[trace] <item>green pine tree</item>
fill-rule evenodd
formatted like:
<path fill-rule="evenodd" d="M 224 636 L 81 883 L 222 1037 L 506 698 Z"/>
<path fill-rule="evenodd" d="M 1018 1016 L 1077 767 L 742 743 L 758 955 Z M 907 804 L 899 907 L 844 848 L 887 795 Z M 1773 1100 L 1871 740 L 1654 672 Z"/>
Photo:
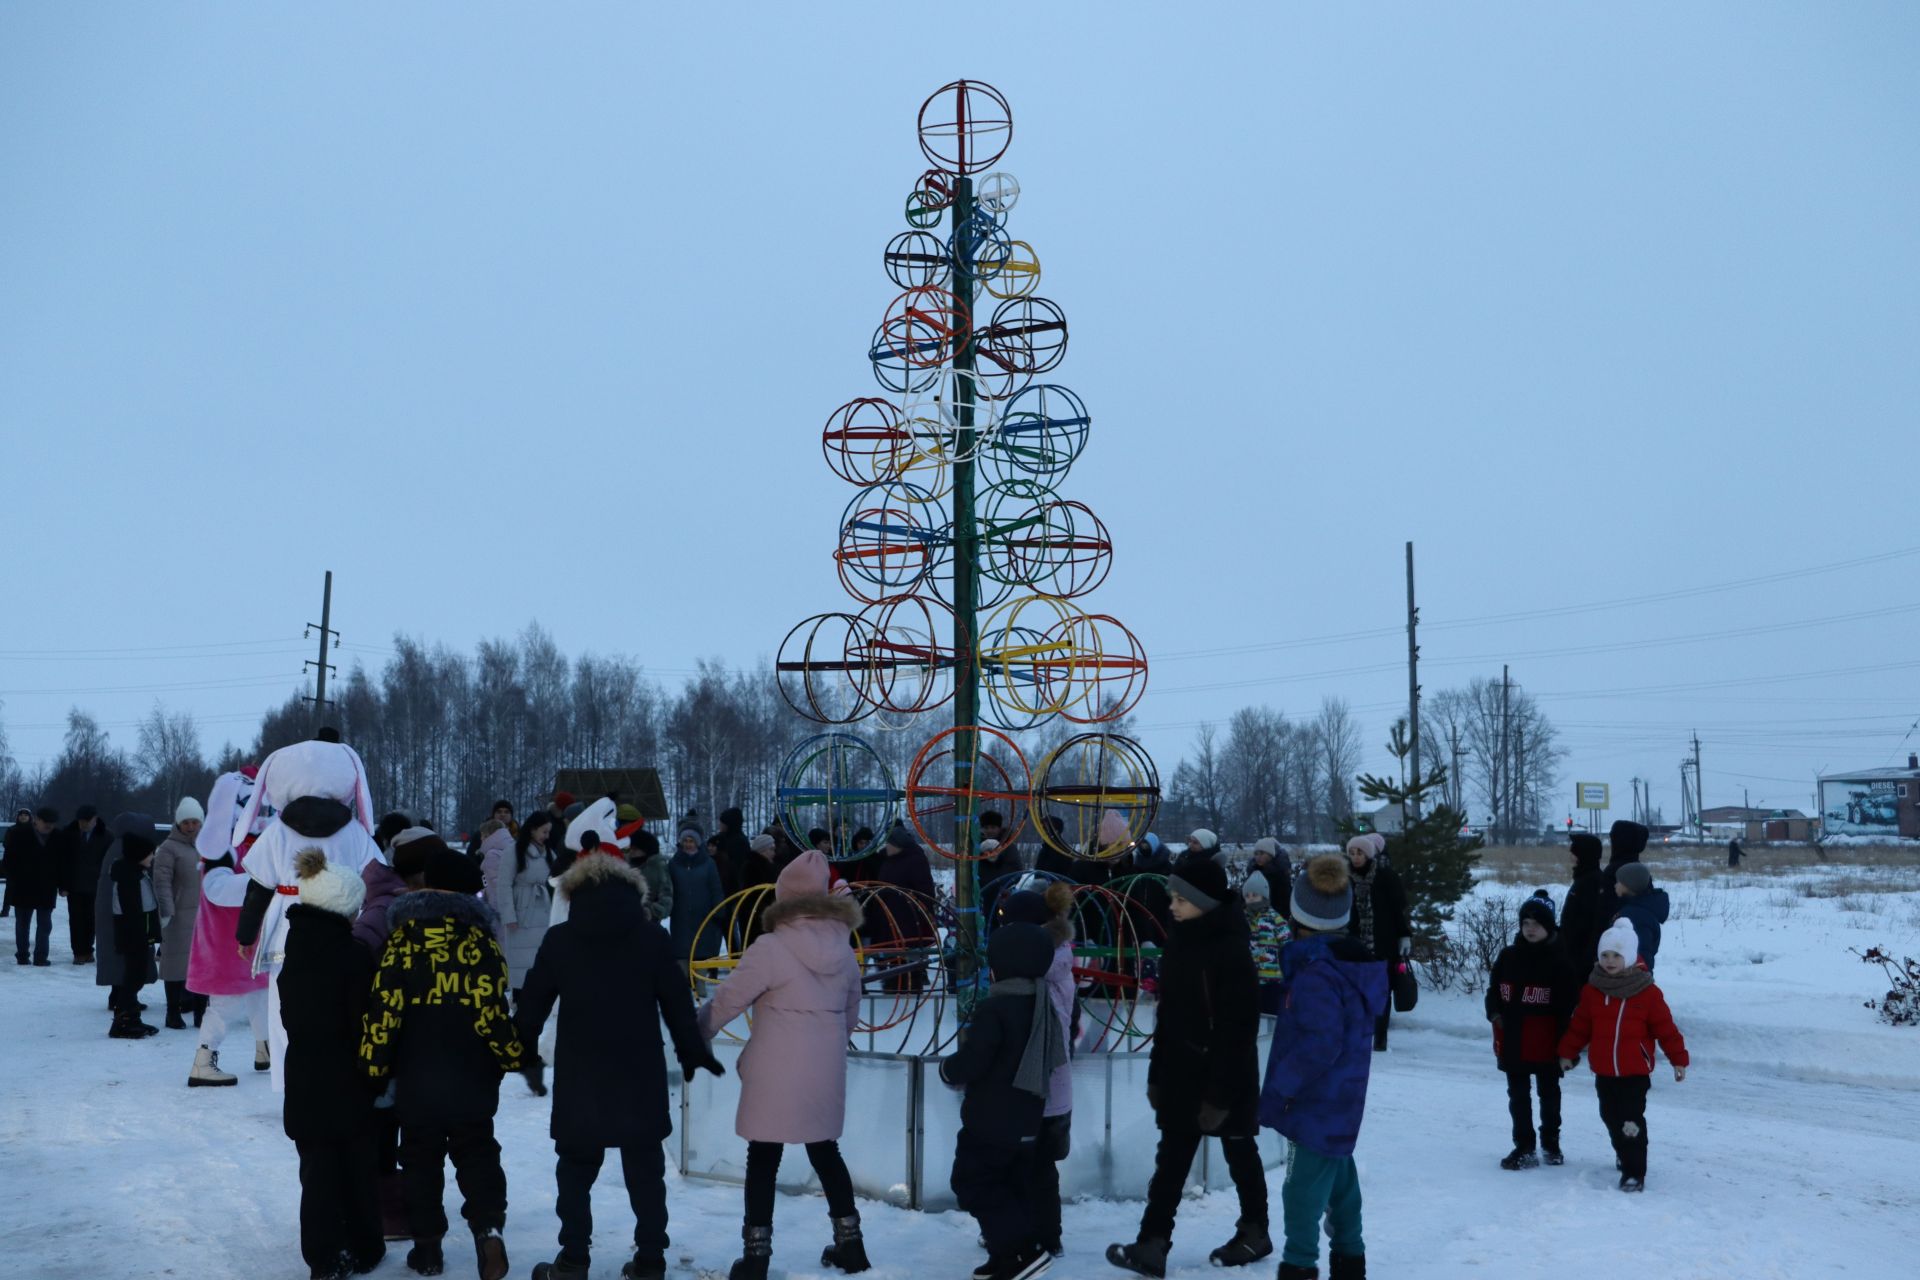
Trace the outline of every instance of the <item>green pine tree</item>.
<path fill-rule="evenodd" d="M 1440 764 L 1424 776 L 1415 776 L 1404 783 L 1372 775 L 1360 775 L 1357 786 L 1362 796 L 1377 802 L 1399 805 L 1404 816 L 1417 807 L 1421 817 L 1404 819 L 1401 833 L 1387 833 L 1387 856 L 1406 889 L 1415 937 L 1428 945 L 1442 938 L 1445 924 L 1452 919 L 1455 904 L 1471 890 L 1482 837 L 1462 835 L 1466 816 L 1442 801 L 1449 772 Z M 1363 820 L 1342 825 L 1351 834 L 1370 829 Z"/>

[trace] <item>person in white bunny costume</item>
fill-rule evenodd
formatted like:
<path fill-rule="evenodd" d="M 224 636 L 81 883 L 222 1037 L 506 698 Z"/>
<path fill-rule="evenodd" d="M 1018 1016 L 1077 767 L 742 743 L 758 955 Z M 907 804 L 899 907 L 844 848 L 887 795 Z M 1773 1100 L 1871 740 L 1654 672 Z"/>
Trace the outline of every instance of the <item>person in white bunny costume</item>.
<path fill-rule="evenodd" d="M 252 972 L 267 975 L 271 1078 L 276 1092 L 284 1092 L 283 1062 L 287 1041 L 281 1018 L 277 977 L 284 958 L 288 908 L 298 900 L 298 879 L 293 865 L 297 855 L 308 848 L 323 851 L 328 865 L 357 877 L 368 863 L 386 861 L 371 835 L 375 817 L 365 769 L 356 752 L 324 728 L 319 738 L 282 748 L 262 762 L 250 801 L 235 830 L 246 831 L 260 812 L 274 812 L 246 857 L 244 869 L 250 880 L 235 939 L 242 948 L 252 947 Z"/>

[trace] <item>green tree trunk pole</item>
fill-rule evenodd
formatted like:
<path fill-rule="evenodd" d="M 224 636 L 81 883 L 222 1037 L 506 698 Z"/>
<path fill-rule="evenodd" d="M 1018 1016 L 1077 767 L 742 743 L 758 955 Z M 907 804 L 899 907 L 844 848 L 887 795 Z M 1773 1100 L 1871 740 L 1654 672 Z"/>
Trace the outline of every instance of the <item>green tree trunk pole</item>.
<path fill-rule="evenodd" d="M 977 841 L 976 806 L 971 798 L 976 748 L 972 727 L 978 723 L 979 677 L 977 622 L 979 548 L 975 506 L 974 426 L 975 404 L 973 379 L 956 377 L 954 414 L 956 426 L 952 529 L 955 685 L 954 785 L 964 798 L 956 803 L 955 862 L 956 943 L 954 957 L 962 1028 L 969 1020 L 983 974 L 983 921 L 980 914 L 978 867 L 973 858 Z M 976 290 L 969 231 L 975 207 L 971 177 L 958 176 L 951 217 L 954 230 L 953 292 L 962 306 L 964 330 L 959 336 L 953 367 L 970 373 L 975 367 L 975 330 L 972 316 Z"/>

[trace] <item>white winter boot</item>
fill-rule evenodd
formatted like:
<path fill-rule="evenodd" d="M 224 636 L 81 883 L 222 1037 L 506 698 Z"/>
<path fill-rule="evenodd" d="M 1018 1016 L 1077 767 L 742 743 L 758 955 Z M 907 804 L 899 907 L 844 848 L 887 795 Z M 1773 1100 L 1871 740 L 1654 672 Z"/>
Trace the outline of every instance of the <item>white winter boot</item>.
<path fill-rule="evenodd" d="M 221 1071 L 218 1065 L 217 1051 L 202 1045 L 197 1050 L 193 1066 L 188 1079 L 188 1087 L 217 1086 L 230 1086 L 237 1084 L 237 1076 Z"/>
<path fill-rule="evenodd" d="M 270 1070 L 270 1048 L 268 1040 L 255 1040 L 254 1071 L 263 1072 Z"/>

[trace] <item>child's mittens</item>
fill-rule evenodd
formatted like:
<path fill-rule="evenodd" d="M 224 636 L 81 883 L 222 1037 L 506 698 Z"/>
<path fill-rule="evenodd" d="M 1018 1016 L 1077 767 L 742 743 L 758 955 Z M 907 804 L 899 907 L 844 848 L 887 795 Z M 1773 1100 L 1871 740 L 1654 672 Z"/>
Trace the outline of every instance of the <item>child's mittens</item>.
<path fill-rule="evenodd" d="M 1218 1131 L 1228 1117 L 1228 1109 L 1204 1101 L 1199 1108 L 1198 1119 L 1198 1126 L 1203 1133 L 1213 1133 Z"/>
<path fill-rule="evenodd" d="M 1411 950 L 1411 938 L 1407 936 L 1403 936 L 1398 941 L 1398 953 L 1403 958 L 1409 957 Z"/>
<path fill-rule="evenodd" d="M 1630 1139 L 1639 1137 L 1641 1129 L 1638 1123 L 1630 1120 L 1623 1122 L 1621 1127 L 1623 1135 Z"/>
<path fill-rule="evenodd" d="M 1683 1082 L 1686 1078 L 1688 1067 L 1677 1065 L 1673 1067 L 1675 1082 Z"/>
<path fill-rule="evenodd" d="M 1576 1064 L 1576 1060 L 1563 1057 L 1559 1059 L 1560 1068 L 1564 1072 L 1573 1070 Z"/>

